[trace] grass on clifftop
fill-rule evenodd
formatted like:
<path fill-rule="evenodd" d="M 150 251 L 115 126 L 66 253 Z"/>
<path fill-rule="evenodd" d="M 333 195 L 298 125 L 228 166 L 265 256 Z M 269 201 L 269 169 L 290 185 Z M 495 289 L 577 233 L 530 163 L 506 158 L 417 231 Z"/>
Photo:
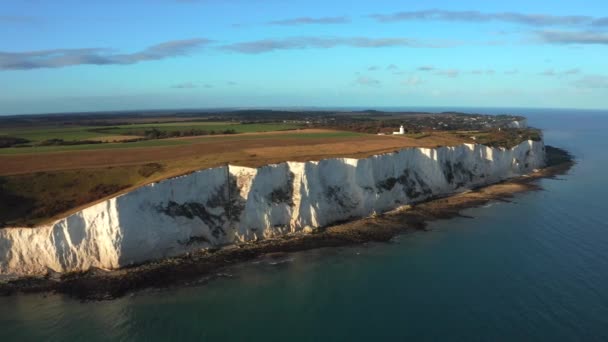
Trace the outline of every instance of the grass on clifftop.
<path fill-rule="evenodd" d="M 116 193 L 124 189 L 140 184 L 164 171 L 164 166 L 156 163 L 151 163 L 139 166 L 113 167 L 98 169 L 89 169 L 53 172 L 40 172 L 29 174 L 0 177 L 0 227 L 9 226 L 31 226 L 42 222 L 57 215 Z"/>
<path fill-rule="evenodd" d="M 486 131 L 474 132 L 461 132 L 457 133 L 460 137 L 469 139 L 473 142 L 491 147 L 513 148 L 523 142 L 529 140 L 538 141 L 542 140 L 542 133 L 539 129 L 528 128 L 526 129 L 507 129 L 501 130 L 495 129 Z"/>
<path fill-rule="evenodd" d="M 137 124 L 109 126 L 55 126 L 28 128 L 10 128 L 0 129 L 0 139 L 10 140 L 23 139 L 10 147 L 0 148 L 0 154 L 25 154 L 64 151 L 124 148 L 167 146 L 188 143 L 167 137 L 196 136 L 203 136 L 227 133 L 232 134 L 282 131 L 300 128 L 302 125 L 287 123 L 249 123 L 227 122 L 180 122 L 174 123 Z"/>

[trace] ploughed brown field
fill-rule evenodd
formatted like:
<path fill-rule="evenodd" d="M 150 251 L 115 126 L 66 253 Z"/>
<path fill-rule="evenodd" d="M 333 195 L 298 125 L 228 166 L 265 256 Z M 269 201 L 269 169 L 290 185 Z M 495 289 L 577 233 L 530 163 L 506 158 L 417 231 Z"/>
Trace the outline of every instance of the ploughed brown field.
<path fill-rule="evenodd" d="M 229 164 L 254 167 L 286 161 L 305 161 L 339 157 L 363 158 L 371 155 L 390 152 L 409 147 L 432 147 L 456 145 L 471 141 L 447 132 L 435 132 L 422 136 L 383 136 L 317 129 L 291 131 L 183 138 L 173 140 L 187 140 L 188 144 L 152 147 L 97 149 L 92 150 L 0 155 L 0 227 L 23 226 L 33 226 L 47 223 L 102 200 L 131 190 L 145 184 L 188 173 L 196 170 Z"/>

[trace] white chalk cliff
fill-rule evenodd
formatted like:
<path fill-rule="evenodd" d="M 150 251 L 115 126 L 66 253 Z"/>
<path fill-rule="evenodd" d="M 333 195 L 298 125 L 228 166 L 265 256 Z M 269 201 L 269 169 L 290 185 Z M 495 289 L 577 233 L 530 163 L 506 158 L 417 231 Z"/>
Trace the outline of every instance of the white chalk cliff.
<path fill-rule="evenodd" d="M 306 162 L 288 162 L 256 168 L 229 166 L 202 170 L 183 176 L 144 186 L 133 191 L 91 206 L 50 225 L 33 228 L 8 228 L 0 230 L 0 275 L 40 275 L 52 270 L 57 272 L 80 271 L 93 267 L 113 269 L 132 264 L 186 253 L 198 249 L 258 240 L 322 227 L 344 220 L 359 218 L 387 211 L 405 204 L 421 201 L 433 196 L 441 196 L 525 174 L 544 165 L 544 145 L 542 141 L 526 141 L 511 149 L 497 148 L 468 144 L 452 147 L 430 148 L 412 148 L 362 159 L 340 158 Z"/>
<path fill-rule="evenodd" d="M 508 128 L 516 128 L 520 129 L 527 128 L 528 126 L 527 119 L 523 118 L 522 119 L 516 120 L 509 123 Z"/>

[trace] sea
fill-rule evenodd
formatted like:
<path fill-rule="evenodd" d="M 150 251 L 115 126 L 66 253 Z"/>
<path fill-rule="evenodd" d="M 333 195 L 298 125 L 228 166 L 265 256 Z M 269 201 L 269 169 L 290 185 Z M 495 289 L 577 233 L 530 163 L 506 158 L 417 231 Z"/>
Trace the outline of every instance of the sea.
<path fill-rule="evenodd" d="M 346 248 L 329 248 L 289 254 L 283 257 L 244 263 L 223 271 L 215 277 L 195 284 L 138 292 L 120 299 L 96 302 L 83 302 L 58 295 L 22 295 L 0 298 L 0 341 L 169 341 L 189 340 L 206 341 L 364 341 L 387 340 L 446 341 L 608 341 L 608 111 L 532 109 L 458 108 L 467 112 L 521 114 L 529 117 L 529 125 L 544 129 L 546 143 L 566 149 L 575 156 L 576 164 L 567 175 L 539 181 L 545 190 L 516 195 L 511 203 L 494 203 L 465 211 L 463 217 L 433 222 L 427 231 L 415 231 L 398 236 L 388 243 L 370 243 Z"/>

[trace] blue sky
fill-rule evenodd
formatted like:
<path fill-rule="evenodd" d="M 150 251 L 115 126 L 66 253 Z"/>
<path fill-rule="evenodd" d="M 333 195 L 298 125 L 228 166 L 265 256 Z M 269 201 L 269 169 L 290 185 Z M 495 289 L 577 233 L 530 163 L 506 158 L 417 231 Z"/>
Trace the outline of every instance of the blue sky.
<path fill-rule="evenodd" d="M 0 114 L 166 108 L 305 106 L 439 106 L 608 108 L 608 4 L 604 0 L 578 1 L 382 1 L 186 0 L 79 1 L 57 0 L 3 0 L 0 9 Z"/>

